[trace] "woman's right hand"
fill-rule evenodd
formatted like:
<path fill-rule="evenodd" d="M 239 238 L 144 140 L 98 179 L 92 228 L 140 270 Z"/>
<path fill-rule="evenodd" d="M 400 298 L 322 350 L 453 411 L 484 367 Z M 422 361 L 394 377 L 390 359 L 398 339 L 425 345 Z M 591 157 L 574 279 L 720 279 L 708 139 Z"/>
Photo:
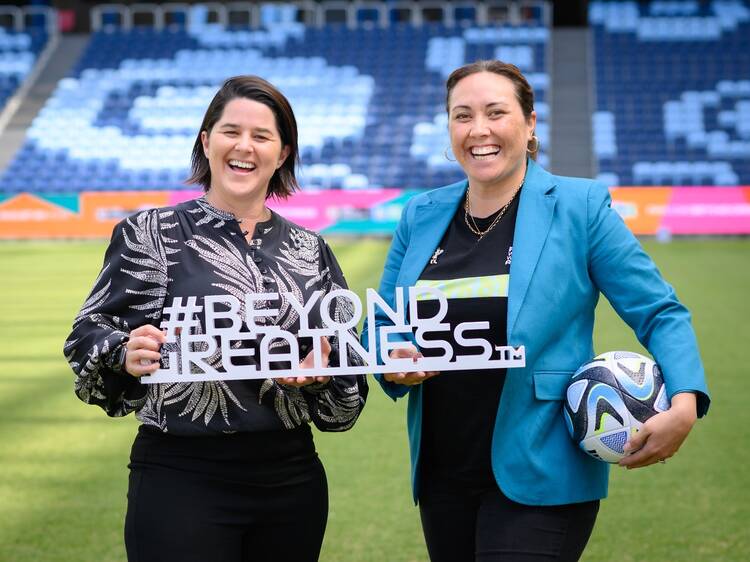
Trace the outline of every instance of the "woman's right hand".
<path fill-rule="evenodd" d="M 404 372 L 388 373 L 384 374 L 384 379 L 388 382 L 410 386 L 420 384 L 432 377 L 438 375 L 439 371 L 411 371 L 409 372 Z M 424 356 L 413 345 L 403 348 L 398 348 L 394 349 L 389 353 L 389 357 L 393 359 L 407 359 L 411 358 L 413 362 Z"/>
<path fill-rule="evenodd" d="M 163 331 L 152 325 L 147 324 L 139 327 L 131 331 L 126 346 L 125 364 L 124 368 L 126 372 L 133 376 L 138 377 L 152 374 L 159 369 L 161 356 L 160 351 L 161 346 L 165 341 L 166 337 Z"/>

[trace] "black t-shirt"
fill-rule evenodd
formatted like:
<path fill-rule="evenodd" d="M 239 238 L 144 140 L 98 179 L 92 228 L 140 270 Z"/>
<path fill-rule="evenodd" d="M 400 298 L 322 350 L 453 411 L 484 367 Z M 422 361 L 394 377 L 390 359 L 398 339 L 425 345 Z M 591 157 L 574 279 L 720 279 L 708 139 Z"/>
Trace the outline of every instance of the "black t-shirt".
<path fill-rule="evenodd" d="M 428 486 L 436 481 L 461 486 L 475 486 L 494 485 L 491 464 L 491 440 L 500 397 L 505 379 L 505 370 L 483 370 L 479 371 L 447 371 L 423 383 L 423 405 L 420 461 L 422 485 Z M 443 322 L 448 322 L 452 328 L 462 322 L 489 321 L 489 329 L 466 332 L 467 337 L 482 337 L 496 347 L 507 344 L 507 296 L 513 237 L 519 199 L 518 195 L 498 223 L 480 240 L 466 225 L 464 207 L 460 206 L 436 251 L 422 272 L 418 284 L 440 288 L 448 296 L 448 312 Z M 450 341 L 456 354 L 478 354 L 480 349 L 463 347 L 456 344 L 452 332 L 441 332 L 438 338 Z M 420 317 L 432 317 L 437 312 L 437 301 L 420 299 L 418 307 Z M 479 230 L 484 231 L 496 217 L 496 213 L 484 219 L 474 218 Z M 441 355 L 442 351 L 424 348 L 424 356 Z"/>

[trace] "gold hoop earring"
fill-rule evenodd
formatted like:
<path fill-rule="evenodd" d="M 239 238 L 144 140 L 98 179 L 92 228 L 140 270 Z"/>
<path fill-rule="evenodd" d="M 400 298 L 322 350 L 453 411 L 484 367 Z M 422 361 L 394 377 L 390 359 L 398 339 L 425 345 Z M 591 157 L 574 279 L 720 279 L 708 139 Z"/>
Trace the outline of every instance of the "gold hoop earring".
<path fill-rule="evenodd" d="M 450 162 L 454 162 L 457 160 L 454 158 L 450 158 L 448 152 L 448 147 L 446 147 L 443 154 L 444 154 L 445 159 Z"/>
<path fill-rule="evenodd" d="M 538 152 L 540 148 L 540 142 L 537 136 L 536 135 L 532 135 L 531 139 L 527 142 L 527 152 L 534 153 Z M 529 144 L 533 142 L 533 148 L 529 148 Z"/>

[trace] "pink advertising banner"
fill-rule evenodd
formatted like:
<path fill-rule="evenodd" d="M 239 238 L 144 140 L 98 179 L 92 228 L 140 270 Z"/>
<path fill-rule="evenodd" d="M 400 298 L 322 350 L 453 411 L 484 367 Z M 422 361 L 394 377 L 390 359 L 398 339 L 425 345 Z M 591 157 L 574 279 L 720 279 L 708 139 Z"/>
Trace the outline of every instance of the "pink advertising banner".
<path fill-rule="evenodd" d="M 314 231 L 319 231 L 331 226 L 341 220 L 356 218 L 365 218 L 369 210 L 379 204 L 393 199 L 402 194 L 402 189 L 369 189 L 353 191 L 334 191 L 328 190 L 314 191 L 310 190 L 297 192 L 286 200 L 269 199 L 268 206 L 289 220 Z M 202 196 L 203 191 L 176 191 L 170 193 L 170 204 L 175 204 Z"/>
<path fill-rule="evenodd" d="M 731 235 L 750 234 L 750 187 L 618 187 L 612 189 L 613 207 L 617 210 L 634 233 L 641 235 L 648 235 L 666 232 L 676 235 Z"/>

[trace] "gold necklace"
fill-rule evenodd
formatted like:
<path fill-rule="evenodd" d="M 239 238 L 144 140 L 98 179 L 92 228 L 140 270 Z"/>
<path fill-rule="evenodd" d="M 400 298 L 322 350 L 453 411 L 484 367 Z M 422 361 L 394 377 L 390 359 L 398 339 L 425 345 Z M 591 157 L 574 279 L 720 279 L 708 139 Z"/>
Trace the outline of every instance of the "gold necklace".
<path fill-rule="evenodd" d="M 522 182 L 513 194 L 511 198 L 500 210 L 495 218 L 489 226 L 483 231 L 478 227 L 472 214 L 469 201 L 469 190 L 467 190 L 464 207 L 465 213 L 464 219 L 467 226 L 474 234 L 478 236 L 478 240 L 481 240 L 487 233 L 491 231 L 502 218 L 515 199 L 521 188 L 524 182 Z"/>

